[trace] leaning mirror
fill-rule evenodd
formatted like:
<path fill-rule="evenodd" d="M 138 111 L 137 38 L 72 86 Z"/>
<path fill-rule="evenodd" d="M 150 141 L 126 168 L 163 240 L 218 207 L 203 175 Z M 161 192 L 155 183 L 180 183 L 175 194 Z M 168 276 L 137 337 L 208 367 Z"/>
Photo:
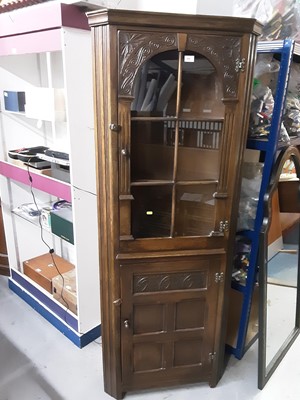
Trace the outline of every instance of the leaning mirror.
<path fill-rule="evenodd" d="M 299 333 L 299 290 L 300 286 L 299 273 L 299 240 L 300 218 L 300 191 L 299 187 L 300 169 L 300 155 L 296 147 L 290 147 L 279 155 L 272 176 L 269 189 L 265 197 L 265 206 L 263 226 L 260 239 L 259 276 L 260 307 L 259 312 L 259 351 L 258 386 L 261 390 L 265 385 L 289 349 Z"/>

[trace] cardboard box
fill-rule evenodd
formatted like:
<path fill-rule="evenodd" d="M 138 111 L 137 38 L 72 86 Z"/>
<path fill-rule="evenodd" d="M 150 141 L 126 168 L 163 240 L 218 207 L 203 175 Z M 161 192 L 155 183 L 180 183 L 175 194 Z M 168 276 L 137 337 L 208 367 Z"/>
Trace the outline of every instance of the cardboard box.
<path fill-rule="evenodd" d="M 53 210 L 50 212 L 51 228 L 52 233 L 60 237 L 68 242 L 72 244 L 74 244 L 73 224 L 72 215 L 72 209 L 68 208 L 61 208 L 63 209 Z"/>
<path fill-rule="evenodd" d="M 23 263 L 24 274 L 30 278 L 50 293 L 52 293 L 52 279 L 61 273 L 62 274 L 73 269 L 74 269 L 74 265 L 70 263 L 66 260 L 59 256 L 53 254 L 55 265 L 49 252 L 45 254 L 25 261 Z"/>
<path fill-rule="evenodd" d="M 53 297 L 58 301 L 64 306 L 75 314 L 77 315 L 77 298 L 76 279 L 76 275 L 75 268 L 69 271 L 62 274 L 62 276 L 58 275 L 52 279 L 52 283 Z"/>
<path fill-rule="evenodd" d="M 43 206 L 41 209 L 41 218 L 40 218 L 42 226 L 45 228 L 50 230 L 51 228 L 51 222 L 50 213 L 52 209 L 52 207 L 50 206 Z"/>

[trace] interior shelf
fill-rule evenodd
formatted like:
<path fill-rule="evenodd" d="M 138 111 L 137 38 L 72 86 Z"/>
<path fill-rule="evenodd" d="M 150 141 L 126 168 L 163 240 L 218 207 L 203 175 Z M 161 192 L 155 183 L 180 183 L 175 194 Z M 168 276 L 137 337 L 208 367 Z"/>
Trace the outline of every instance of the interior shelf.
<path fill-rule="evenodd" d="M 247 148 L 250 149 L 256 150 L 265 151 L 267 150 L 269 145 L 268 140 L 269 139 L 248 139 L 247 142 Z"/>
<path fill-rule="evenodd" d="M 37 216 L 30 216 L 20 209 L 15 209 L 11 211 L 13 212 L 12 213 L 21 218 L 36 226 L 40 226 L 39 219 L 41 217 Z M 45 225 L 42 225 L 42 229 L 50 233 L 51 233 L 51 231 L 48 226 L 47 228 Z"/>

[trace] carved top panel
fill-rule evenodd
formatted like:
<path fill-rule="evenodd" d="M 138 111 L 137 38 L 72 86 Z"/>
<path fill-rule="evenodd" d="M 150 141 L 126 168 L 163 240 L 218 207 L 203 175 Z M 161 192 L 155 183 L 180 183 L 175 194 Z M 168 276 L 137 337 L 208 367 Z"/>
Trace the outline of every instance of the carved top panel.
<path fill-rule="evenodd" d="M 120 51 L 119 60 L 119 94 L 122 96 L 132 96 L 133 86 L 135 78 L 140 66 L 146 61 L 155 55 L 165 51 L 177 49 L 177 33 L 168 33 L 146 32 L 141 33 L 125 31 L 119 31 L 119 47 Z M 205 35 L 189 34 L 188 37 L 186 50 L 194 51 L 208 58 L 219 72 L 220 78 L 223 82 L 223 94 L 224 98 L 236 98 L 237 94 L 238 80 L 238 67 L 240 60 L 240 55 L 241 39 L 237 37 L 209 36 Z"/>
<path fill-rule="evenodd" d="M 237 37 L 221 37 L 219 36 L 209 37 L 197 34 L 188 36 L 187 50 L 191 50 L 206 56 L 223 76 L 223 83 L 224 97 L 234 98 L 237 96 L 238 76 L 238 65 L 240 61 L 241 43 L 241 39 Z"/>
<path fill-rule="evenodd" d="M 132 95 L 132 91 L 134 80 L 140 66 L 147 60 L 160 52 L 177 49 L 177 35 L 174 33 L 167 33 L 145 32 L 141 33 L 120 31 L 119 36 L 120 55 L 119 62 L 119 95 Z"/>

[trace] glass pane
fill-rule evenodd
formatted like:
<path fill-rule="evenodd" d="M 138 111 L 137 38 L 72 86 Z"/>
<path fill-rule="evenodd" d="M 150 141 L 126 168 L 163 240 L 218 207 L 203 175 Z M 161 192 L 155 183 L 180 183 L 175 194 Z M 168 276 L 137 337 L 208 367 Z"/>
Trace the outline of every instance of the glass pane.
<path fill-rule="evenodd" d="M 183 63 L 181 95 L 180 117 L 186 119 L 194 118 L 207 119 L 219 119 L 224 117 L 224 105 L 222 101 L 223 93 L 221 82 L 217 75 L 217 72 L 209 60 L 199 54 L 187 52 L 183 56 Z"/>
<path fill-rule="evenodd" d="M 142 186 L 132 187 L 131 192 L 134 198 L 132 202 L 132 235 L 136 238 L 159 237 L 170 237 L 171 215 L 172 193 L 172 185 L 168 186 Z"/>
<path fill-rule="evenodd" d="M 299 304 L 299 251 L 300 225 L 299 202 L 298 198 L 300 173 L 300 160 L 297 153 L 290 147 L 285 152 L 281 152 L 274 166 L 275 175 L 270 179 L 273 184 L 266 193 L 264 206 L 265 212 L 259 252 L 259 288 L 261 296 L 260 301 L 259 330 L 259 373 L 258 387 L 262 389 L 280 363 L 299 333 Z M 291 180 L 288 179 L 289 171 Z"/>
<path fill-rule="evenodd" d="M 174 147 L 170 145 L 170 138 L 167 137 L 167 122 L 161 121 L 132 121 L 131 132 L 132 132 L 131 141 L 131 181 L 144 180 L 171 180 L 173 176 Z"/>
<path fill-rule="evenodd" d="M 279 61 L 274 59 L 272 53 L 259 53 L 257 56 L 256 64 L 254 72 L 254 76 L 252 96 L 252 101 L 250 109 L 249 132 L 249 136 L 253 138 L 265 139 L 269 136 L 271 127 L 274 108 L 274 99 L 276 96 L 276 88 L 278 85 L 278 73 L 280 66 Z M 287 133 L 285 127 L 288 131 L 288 122 L 286 119 L 280 130 L 280 137 L 284 137 Z M 283 98 L 281 94 L 279 98 Z"/>
<path fill-rule="evenodd" d="M 221 121 L 179 121 L 179 136 L 178 157 L 177 180 L 181 181 L 190 180 L 218 180 L 219 176 L 220 154 L 220 147 L 223 122 Z"/>
<path fill-rule="evenodd" d="M 220 150 L 224 111 L 225 109 L 222 100 L 223 95 L 221 83 L 218 78 L 216 70 L 209 60 L 199 54 L 193 53 L 185 53 L 183 56 L 183 63 L 181 97 L 179 116 L 179 138 L 177 180 L 218 180 L 219 176 Z"/>
<path fill-rule="evenodd" d="M 217 188 L 217 183 L 210 183 L 212 184 L 192 185 L 177 185 L 176 192 L 175 236 L 193 236 L 208 235 L 214 230 L 215 218 L 215 200 L 213 196 Z"/>
<path fill-rule="evenodd" d="M 143 65 L 136 78 L 134 88 L 134 98 L 131 109 L 132 111 L 132 116 L 175 116 L 178 66 L 178 51 L 169 51 L 156 55 Z"/>

